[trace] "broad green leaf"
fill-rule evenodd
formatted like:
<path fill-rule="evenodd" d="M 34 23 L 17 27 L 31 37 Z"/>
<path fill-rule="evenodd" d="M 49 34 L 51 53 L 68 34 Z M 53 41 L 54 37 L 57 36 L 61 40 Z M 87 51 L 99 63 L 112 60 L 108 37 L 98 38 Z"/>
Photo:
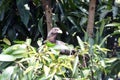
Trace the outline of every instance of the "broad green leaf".
<path fill-rule="evenodd" d="M 6 38 L 4 38 L 3 41 L 4 42 L 8 45 L 11 45 L 11 42 Z"/>
<path fill-rule="evenodd" d="M 110 35 L 113 35 L 120 34 L 120 30 L 117 30 L 115 31 Z"/>
<path fill-rule="evenodd" d="M 49 47 L 52 47 L 56 45 L 57 44 L 52 43 L 48 41 L 46 41 L 46 45 Z"/>
<path fill-rule="evenodd" d="M 13 50 L 12 55 L 17 54 L 26 54 L 27 51 L 24 49 L 19 49 L 14 51 Z"/>
<path fill-rule="evenodd" d="M 26 47 L 26 45 L 22 44 L 16 44 L 12 46 L 11 46 L 4 50 L 3 50 L 2 54 L 12 54 L 13 51 L 20 49 L 25 49 Z"/>
<path fill-rule="evenodd" d="M 1 80 L 11 80 L 11 77 L 14 72 L 14 68 L 16 67 L 12 66 L 9 66 L 9 67 L 5 69 L 2 73 L 0 77 Z"/>
<path fill-rule="evenodd" d="M 27 11 L 24 5 L 26 5 L 27 1 L 28 0 L 24 0 L 20 1 L 22 0 L 17 0 L 17 7 L 19 12 L 20 18 L 21 16 L 21 20 L 27 27 L 28 21 L 29 23 L 30 13 L 28 9 Z"/>
<path fill-rule="evenodd" d="M 15 61 L 16 59 L 14 56 L 10 55 L 8 55 L 0 54 L 0 61 Z"/>

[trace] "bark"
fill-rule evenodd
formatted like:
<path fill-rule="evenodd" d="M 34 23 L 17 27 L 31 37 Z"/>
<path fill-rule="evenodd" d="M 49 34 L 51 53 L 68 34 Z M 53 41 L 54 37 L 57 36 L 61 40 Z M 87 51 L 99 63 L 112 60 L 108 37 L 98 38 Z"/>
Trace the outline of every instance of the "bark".
<path fill-rule="evenodd" d="M 90 0 L 89 7 L 89 13 L 88 18 L 87 31 L 89 37 L 92 38 L 93 38 L 93 35 L 94 23 L 95 10 L 96 4 L 96 0 Z M 94 78 L 93 65 L 93 61 L 92 60 L 93 56 L 91 52 L 91 60 L 92 66 L 90 67 L 91 75 L 91 80 L 95 80 Z"/>
<path fill-rule="evenodd" d="M 89 10 L 88 21 L 87 28 L 87 32 L 89 36 L 89 37 L 93 37 L 93 32 L 94 24 L 94 20 L 95 10 L 96 4 L 96 0 L 90 0 L 89 6 Z"/>
<path fill-rule="evenodd" d="M 52 26 L 52 11 L 51 4 L 51 0 L 41 0 L 42 2 L 43 8 L 45 12 L 46 21 L 47 25 L 47 32 L 49 32 L 51 30 Z"/>

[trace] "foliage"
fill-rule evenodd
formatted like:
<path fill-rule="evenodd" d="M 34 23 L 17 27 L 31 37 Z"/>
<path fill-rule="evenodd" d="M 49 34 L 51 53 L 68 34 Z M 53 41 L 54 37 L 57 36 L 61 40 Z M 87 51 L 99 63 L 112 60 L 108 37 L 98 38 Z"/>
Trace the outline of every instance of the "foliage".
<path fill-rule="evenodd" d="M 0 0 L 0 52 L 3 51 L 0 55 L 0 72 L 1 70 L 0 78 L 1 80 L 14 79 L 19 80 L 19 79 L 23 80 L 48 79 L 58 79 L 56 80 L 71 78 L 78 80 L 85 80 L 102 79 L 107 80 L 110 78 L 116 79 L 120 75 L 120 71 L 119 67 L 120 61 L 119 57 L 120 55 L 120 35 L 119 37 L 120 32 L 119 27 L 120 25 L 119 20 L 120 22 L 119 0 L 97 0 L 97 5 L 95 17 L 94 35 L 93 39 L 88 38 L 86 31 L 86 27 L 88 16 L 89 0 L 52 0 L 52 15 L 53 25 L 59 27 L 63 30 L 63 34 L 58 38 L 65 42 L 74 44 L 76 46 L 75 49 L 77 51 L 75 55 L 67 55 L 69 56 L 59 54 L 59 51 L 51 47 L 55 44 L 41 44 L 41 41 L 38 42 L 38 45 L 36 43 L 39 37 L 45 39 L 46 35 L 46 22 L 41 0 L 10 0 L 6 2 L 5 0 Z M 33 42 L 23 42 L 27 38 L 31 38 Z M 39 46 L 39 48 L 33 46 Z"/>
<path fill-rule="evenodd" d="M 33 42 L 32 44 L 36 45 L 34 43 L 35 40 L 36 42 L 39 37 L 43 37 L 44 40 L 46 36 L 46 26 L 45 17 L 41 1 L 39 0 L 17 0 L 15 1 L 11 0 L 7 2 L 7 4 L 6 5 L 4 0 L 1 0 L 0 3 L 0 14 L 1 12 L 0 19 L 0 31 L 1 39 L 6 38 L 8 38 L 13 44 L 13 41 L 17 39 L 20 40 L 24 40 L 27 38 L 31 38 Z M 52 13 L 53 26 L 57 26 L 61 28 L 62 29 L 64 34 L 62 36 L 61 34 L 61 39 L 66 42 L 71 43 L 75 43 L 73 44 L 77 45 L 76 40 L 77 42 L 76 36 L 79 36 L 83 39 L 85 35 L 86 28 L 88 16 L 89 1 L 87 0 L 57 0 L 53 0 L 51 5 L 52 5 L 53 10 L 52 11 L 53 15 Z M 112 33 L 114 31 L 112 27 L 109 29 L 104 26 L 112 22 L 119 22 L 119 1 L 115 0 L 116 1 L 106 0 L 108 1 L 102 0 L 98 0 L 97 3 L 96 13 L 95 18 L 95 25 L 94 30 L 95 42 L 99 44 L 103 38 L 107 35 Z M 86 37 L 85 40 L 87 40 Z"/>
<path fill-rule="evenodd" d="M 75 56 L 70 55 L 70 56 L 63 55 L 59 55 L 59 51 L 57 51 L 51 48 L 47 48 L 49 47 L 46 45 L 39 45 L 38 53 L 35 48 L 34 48 L 30 45 L 30 41 L 29 39 L 23 44 L 16 44 L 10 47 L 9 47 L 2 52 L 0 56 L 1 66 L 2 66 L 0 70 L 2 71 L 2 74 L 0 78 L 1 80 L 8 79 L 18 79 L 16 80 L 23 79 L 21 80 L 27 79 L 31 80 L 32 79 L 54 79 L 52 78 L 58 79 L 60 77 L 66 77 L 72 70 L 73 65 L 72 64 L 74 61 Z M 10 73 L 10 75 L 8 71 L 12 72 Z"/>
<path fill-rule="evenodd" d="M 78 80 L 80 79 L 82 80 L 86 79 L 88 80 L 92 79 L 92 76 L 95 79 L 102 79 L 102 74 L 105 73 L 105 75 L 114 77 L 111 75 L 110 74 L 110 70 L 112 70 L 114 71 L 114 69 L 119 63 L 119 59 L 115 58 L 110 60 L 109 58 L 106 58 L 106 52 L 109 51 L 109 50 L 105 48 L 101 48 L 99 45 L 89 44 L 85 42 L 84 42 L 78 37 L 77 37 L 79 45 L 79 46 L 75 48 L 77 50 L 76 54 L 72 55 L 61 55 L 59 51 L 59 50 L 54 49 L 53 46 L 49 46 L 53 43 L 49 44 L 42 44 L 41 40 L 37 40 L 39 41 L 37 42 L 40 48 L 36 49 L 30 45 L 31 41 L 30 39 L 27 39 L 26 42 L 25 42 L 21 44 L 16 44 L 3 50 L 3 51 L 0 55 L 0 71 L 2 71 L 0 78 L 2 80 L 11 79 L 20 80 L 18 79 L 25 80 L 23 79 L 35 80 L 48 79 L 53 80 L 51 79 L 60 80 L 70 78 Z M 111 73 L 113 74 L 114 75 L 118 74 L 118 71 L 116 72 L 117 71 Z M 90 39 L 90 43 L 94 43 L 92 41 L 94 40 Z M 114 64 L 114 66 L 109 66 L 112 64 Z M 115 64 L 113 63 L 117 61 L 117 63 Z M 108 77 L 104 77 L 107 79 L 108 79 Z"/>

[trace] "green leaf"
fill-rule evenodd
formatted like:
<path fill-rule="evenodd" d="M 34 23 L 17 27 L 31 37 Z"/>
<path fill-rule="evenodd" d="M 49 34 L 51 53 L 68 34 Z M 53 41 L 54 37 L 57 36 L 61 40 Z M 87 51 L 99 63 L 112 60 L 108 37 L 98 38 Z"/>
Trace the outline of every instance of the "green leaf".
<path fill-rule="evenodd" d="M 52 60 L 46 56 L 42 56 L 43 59 L 49 62 Z"/>
<path fill-rule="evenodd" d="M 44 71 L 46 78 L 49 74 L 50 70 L 50 68 L 44 65 Z"/>
<path fill-rule="evenodd" d="M 100 46 L 102 46 L 105 41 L 106 41 L 109 36 L 110 38 L 110 35 L 108 35 L 105 37 L 104 38 L 99 45 Z"/>
<path fill-rule="evenodd" d="M 102 36 L 105 25 L 105 20 L 103 18 L 100 28 L 100 36 Z"/>
<path fill-rule="evenodd" d="M 12 16 L 9 16 L 9 18 L 6 23 L 2 30 L 2 35 L 5 35 L 10 24 L 12 19 Z"/>
<path fill-rule="evenodd" d="M 84 77 L 86 77 L 92 74 L 90 74 L 90 69 L 85 69 L 87 70 L 83 70 Z"/>
<path fill-rule="evenodd" d="M 17 0 L 17 5 L 18 9 L 21 19 L 21 20 L 27 27 L 28 21 L 29 23 L 30 14 L 29 10 L 26 9 L 25 4 L 26 4 L 28 0 Z"/>
<path fill-rule="evenodd" d="M 107 63 L 112 63 L 116 61 L 118 59 L 116 58 L 106 58 L 105 61 Z"/>
<path fill-rule="evenodd" d="M 15 40 L 16 36 L 16 32 L 14 28 L 10 28 L 8 31 L 8 36 L 11 41 Z"/>
<path fill-rule="evenodd" d="M 23 54 L 27 54 L 27 53 L 26 49 L 19 49 L 14 51 L 13 50 L 12 55 L 18 55 Z"/>
<path fill-rule="evenodd" d="M 0 54 L 0 61 L 15 61 L 16 59 L 14 56 L 10 55 L 8 55 Z"/>
<path fill-rule="evenodd" d="M 77 27 L 77 26 L 72 17 L 70 16 L 67 17 L 70 22 L 75 26 Z"/>
<path fill-rule="evenodd" d="M 44 37 L 44 33 L 43 29 L 44 31 L 43 26 L 43 18 L 42 16 L 38 23 L 38 29 L 42 36 L 43 37 Z"/>
<path fill-rule="evenodd" d="M 57 44 L 52 43 L 48 41 L 46 41 L 46 45 L 49 47 L 52 47 L 56 45 Z"/>
<path fill-rule="evenodd" d="M 80 47 L 82 51 L 86 48 L 84 48 L 84 44 L 78 35 L 77 38 L 77 39 Z"/>
<path fill-rule="evenodd" d="M 24 76 L 25 75 L 29 72 L 33 70 L 35 68 L 33 66 L 29 66 L 24 72 Z"/>
<path fill-rule="evenodd" d="M 37 41 L 38 46 L 41 47 L 42 45 L 42 43 L 43 39 L 41 39 Z"/>
<path fill-rule="evenodd" d="M 0 20 L 1 22 L 4 18 L 5 13 L 5 9 L 1 9 L 3 10 L 0 10 Z"/>
<path fill-rule="evenodd" d="M 11 42 L 6 38 L 4 38 L 3 41 L 4 42 L 8 45 L 11 45 Z"/>
<path fill-rule="evenodd" d="M 74 68 L 73 66 L 72 76 L 74 76 L 76 72 L 78 66 L 77 66 L 79 61 L 79 57 L 77 55 L 74 61 L 74 66 L 73 64 Z"/>
<path fill-rule="evenodd" d="M 119 26 L 120 28 L 120 23 L 110 23 L 112 24 L 107 24 L 106 27 L 110 27 L 111 25 L 111 27 L 115 26 L 118 27 Z"/>
<path fill-rule="evenodd" d="M 120 34 L 120 30 L 117 30 L 115 31 L 110 35 L 113 35 Z"/>
<path fill-rule="evenodd" d="M 14 71 L 15 66 L 14 68 L 14 66 L 10 66 L 4 70 L 0 77 L 1 80 L 11 80 L 11 77 Z"/>
<path fill-rule="evenodd" d="M 25 49 L 26 47 L 26 45 L 22 44 L 23 45 L 19 44 L 14 44 L 16 45 L 11 46 L 4 50 L 3 50 L 2 54 L 12 54 L 13 52 L 14 51 L 20 49 Z"/>
<path fill-rule="evenodd" d="M 118 45 L 120 48 L 120 36 L 118 39 Z"/>
<path fill-rule="evenodd" d="M 31 39 L 26 39 L 26 42 L 24 42 L 28 45 L 32 44 L 31 43 Z"/>

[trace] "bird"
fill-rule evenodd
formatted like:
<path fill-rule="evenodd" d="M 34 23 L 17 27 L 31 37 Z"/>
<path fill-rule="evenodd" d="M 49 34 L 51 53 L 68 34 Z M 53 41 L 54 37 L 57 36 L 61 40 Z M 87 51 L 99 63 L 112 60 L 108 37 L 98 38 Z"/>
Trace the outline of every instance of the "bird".
<path fill-rule="evenodd" d="M 70 54 L 74 54 L 75 52 L 75 50 L 73 50 L 73 46 L 72 45 L 68 45 L 68 44 L 62 41 L 58 40 L 57 41 L 58 34 L 62 34 L 63 33 L 61 29 L 58 27 L 53 27 L 48 33 L 47 38 L 45 42 L 48 41 L 56 45 L 52 48 L 59 50 L 60 50 L 60 53 L 63 54 L 69 55 Z M 70 47 L 69 48 L 69 46 L 70 46 Z"/>

